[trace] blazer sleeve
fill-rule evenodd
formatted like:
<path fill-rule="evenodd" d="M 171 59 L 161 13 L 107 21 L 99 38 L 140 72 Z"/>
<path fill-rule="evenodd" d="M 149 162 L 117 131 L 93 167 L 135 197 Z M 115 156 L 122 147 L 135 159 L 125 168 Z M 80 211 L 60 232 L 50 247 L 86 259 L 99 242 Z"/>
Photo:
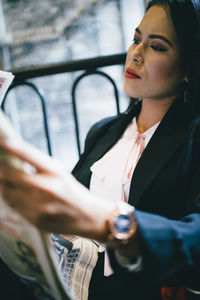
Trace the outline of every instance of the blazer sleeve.
<path fill-rule="evenodd" d="M 193 174 L 188 194 L 188 201 L 186 209 L 186 215 L 180 220 L 173 220 L 154 214 L 140 211 L 136 211 L 140 241 L 140 246 L 142 250 L 144 271 L 157 282 L 163 285 L 188 286 L 192 288 L 200 289 L 200 169 L 199 154 L 196 160 L 196 170 Z M 199 149 L 199 145 L 195 148 Z"/>
<path fill-rule="evenodd" d="M 164 286 L 186 286 L 195 289 L 200 290 L 200 154 L 200 137 L 198 131 L 198 135 L 195 135 L 192 141 L 195 141 L 191 155 L 194 162 L 188 180 L 185 184 L 188 184 L 187 193 L 187 197 L 188 201 L 184 205 L 185 214 L 181 219 L 175 220 L 153 213 L 141 211 L 136 209 L 136 216 L 138 224 L 139 238 L 139 242 L 143 260 L 143 276 L 154 284 Z M 112 251 L 110 251 L 110 258 L 113 269 L 118 273 L 119 267 Z M 187 166 L 187 161 L 184 162 Z"/>
<path fill-rule="evenodd" d="M 143 267 L 147 277 L 151 275 L 155 282 L 162 285 L 177 286 L 188 286 L 194 288 L 200 288 L 200 213 L 194 213 L 184 217 L 181 221 L 171 220 L 154 214 L 138 211 L 136 211 L 136 216 L 138 223 L 140 242 L 143 258 Z"/>
<path fill-rule="evenodd" d="M 138 224 L 139 236 L 139 241 L 142 252 L 143 262 L 142 270 L 136 273 L 127 271 L 127 269 L 119 265 L 112 250 L 108 250 L 111 265 L 115 273 L 124 278 L 128 277 L 135 281 L 146 283 L 149 286 L 174 286 L 178 287 L 183 286 L 189 287 L 193 289 L 200 290 L 200 213 L 194 213 L 187 216 L 180 221 L 171 220 L 161 216 L 137 210 L 135 211 Z"/>
<path fill-rule="evenodd" d="M 172 285 L 178 285 L 195 287 L 200 289 L 200 157 L 197 150 L 200 149 L 200 139 L 198 135 L 196 139 L 195 147 L 196 151 L 192 153 L 195 160 L 196 170 L 193 169 L 191 176 L 191 180 L 189 181 L 188 198 L 185 217 L 180 220 L 172 220 L 158 215 L 140 211 L 136 212 L 138 224 L 140 240 L 140 244 L 143 256 L 143 266 L 147 274 L 152 274 L 155 281 Z"/>

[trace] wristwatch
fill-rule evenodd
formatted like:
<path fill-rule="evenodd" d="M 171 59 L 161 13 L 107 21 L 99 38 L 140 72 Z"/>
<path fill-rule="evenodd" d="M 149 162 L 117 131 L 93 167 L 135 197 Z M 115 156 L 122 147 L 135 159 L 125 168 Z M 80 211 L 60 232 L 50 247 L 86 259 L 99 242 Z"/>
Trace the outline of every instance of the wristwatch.
<path fill-rule="evenodd" d="M 136 232 L 137 228 L 137 224 L 136 219 L 134 214 L 135 208 L 127 203 L 123 202 L 118 202 L 120 203 L 117 203 L 116 209 L 113 211 L 108 220 L 108 232 L 109 230 L 107 245 L 113 248 L 117 247 L 121 244 L 126 244 L 129 242 L 130 238 L 134 236 Z"/>

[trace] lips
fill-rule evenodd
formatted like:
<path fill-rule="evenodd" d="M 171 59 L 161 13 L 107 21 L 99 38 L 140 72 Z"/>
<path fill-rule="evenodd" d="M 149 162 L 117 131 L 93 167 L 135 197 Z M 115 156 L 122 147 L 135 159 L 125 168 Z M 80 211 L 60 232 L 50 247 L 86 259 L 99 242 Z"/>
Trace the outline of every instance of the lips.
<path fill-rule="evenodd" d="M 125 77 L 127 78 L 134 79 L 140 79 L 141 77 L 136 73 L 134 69 L 128 68 L 127 68 L 125 73 Z"/>

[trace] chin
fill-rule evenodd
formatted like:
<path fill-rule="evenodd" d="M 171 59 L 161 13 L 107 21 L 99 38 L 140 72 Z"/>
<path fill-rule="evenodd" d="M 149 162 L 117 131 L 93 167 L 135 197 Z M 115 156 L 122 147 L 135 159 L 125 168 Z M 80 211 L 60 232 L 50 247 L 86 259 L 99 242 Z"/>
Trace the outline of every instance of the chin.
<path fill-rule="evenodd" d="M 139 98 L 143 98 L 143 94 L 138 91 L 134 90 L 133 89 L 132 87 L 130 88 L 124 85 L 124 88 L 123 89 L 125 93 L 128 97 L 139 99 Z"/>
<path fill-rule="evenodd" d="M 141 94 L 137 93 L 127 92 L 129 91 L 124 90 L 125 94 L 129 97 L 137 99 L 143 98 L 143 96 Z"/>

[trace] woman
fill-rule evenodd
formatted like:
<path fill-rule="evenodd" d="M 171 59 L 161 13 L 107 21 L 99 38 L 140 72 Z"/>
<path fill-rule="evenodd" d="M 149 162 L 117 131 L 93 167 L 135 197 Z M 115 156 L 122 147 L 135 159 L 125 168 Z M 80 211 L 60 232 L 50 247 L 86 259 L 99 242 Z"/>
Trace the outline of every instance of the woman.
<path fill-rule="evenodd" d="M 135 99 L 126 112 L 118 116 L 103 120 L 93 126 L 86 139 L 85 150 L 73 171 L 75 179 L 64 171 L 55 161 L 24 143 L 16 145 L 6 140 L 0 141 L 1 147 L 33 165 L 38 171 L 34 174 L 26 174 L 1 165 L 0 169 L 2 194 L 6 201 L 34 224 L 49 232 L 75 234 L 102 242 L 106 245 L 109 257 L 108 262 L 104 253 L 99 253 L 99 258 L 93 273 L 89 291 L 89 299 L 152 299 L 156 300 L 161 299 L 161 286 L 185 287 L 195 289 L 200 288 L 200 148 L 200 121 L 199 117 L 200 107 L 199 101 L 200 59 L 199 22 L 198 17 L 200 6 L 199 1 L 181 0 L 151 1 L 145 15 L 135 32 L 133 42 L 128 51 L 125 69 L 124 91 L 131 97 Z M 125 213 L 121 214 L 119 203 L 128 201 L 129 205 L 125 206 Z M 130 227 L 123 226 L 127 220 Z M 117 221 L 113 215 L 118 215 Z M 109 261 L 113 269 L 109 268 Z"/>

